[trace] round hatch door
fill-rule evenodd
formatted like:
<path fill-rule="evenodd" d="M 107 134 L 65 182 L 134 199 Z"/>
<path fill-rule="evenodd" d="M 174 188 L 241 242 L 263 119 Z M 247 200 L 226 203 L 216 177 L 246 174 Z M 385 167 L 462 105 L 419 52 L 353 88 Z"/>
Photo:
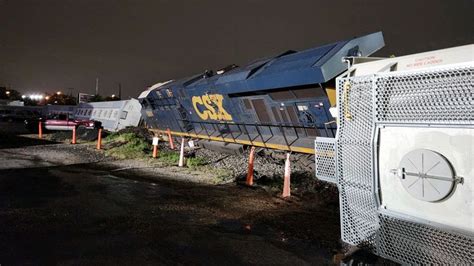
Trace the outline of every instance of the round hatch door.
<path fill-rule="evenodd" d="M 451 193 L 455 184 L 455 176 L 452 168 L 449 162 L 445 157 L 438 153 L 427 149 L 417 149 L 406 154 L 402 159 L 399 165 L 399 169 L 401 170 L 401 182 L 406 191 L 412 196 L 420 200 L 431 202 L 435 202 L 443 199 Z"/>

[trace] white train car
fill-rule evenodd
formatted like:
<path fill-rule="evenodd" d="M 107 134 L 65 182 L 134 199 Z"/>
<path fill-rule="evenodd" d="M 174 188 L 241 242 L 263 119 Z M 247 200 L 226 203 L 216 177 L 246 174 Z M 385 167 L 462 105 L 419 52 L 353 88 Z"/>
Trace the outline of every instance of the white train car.
<path fill-rule="evenodd" d="M 141 105 L 138 100 L 134 99 L 128 100 L 85 103 L 78 104 L 74 114 L 77 119 L 90 119 L 102 122 L 103 128 L 109 131 L 115 132 L 127 127 L 134 127 L 138 126 L 141 120 Z"/>
<path fill-rule="evenodd" d="M 70 115 L 74 114 L 76 107 L 75 105 L 46 105 L 42 107 L 42 115 L 45 116 L 57 114 L 66 114 Z"/>
<path fill-rule="evenodd" d="M 336 183 L 340 193 L 341 235 L 344 241 L 355 246 L 367 247 L 375 253 L 403 264 L 422 265 L 474 265 L 474 209 L 473 205 L 474 183 L 474 117 L 473 102 L 474 44 L 459 47 L 351 65 L 346 74 L 337 79 L 337 106 L 338 128 L 336 139 L 316 138 L 316 176 L 323 180 Z"/>

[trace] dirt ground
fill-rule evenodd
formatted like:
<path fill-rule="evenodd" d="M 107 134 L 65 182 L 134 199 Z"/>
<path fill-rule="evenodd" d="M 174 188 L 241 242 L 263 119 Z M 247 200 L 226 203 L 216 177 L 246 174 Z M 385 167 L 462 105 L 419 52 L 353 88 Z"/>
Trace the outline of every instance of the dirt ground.
<path fill-rule="evenodd" d="M 124 167 L 120 161 L 110 161 L 86 145 L 55 144 L 50 142 L 3 134 L 0 151 L 0 264 L 156 264 L 239 265 L 243 264 L 308 265 L 334 264 L 333 256 L 341 251 L 339 214 L 337 197 L 320 194 L 306 194 L 286 199 L 279 198 L 258 187 L 251 188 L 233 183 L 222 185 L 212 185 L 179 180 L 170 177 L 167 171 L 138 171 Z"/>

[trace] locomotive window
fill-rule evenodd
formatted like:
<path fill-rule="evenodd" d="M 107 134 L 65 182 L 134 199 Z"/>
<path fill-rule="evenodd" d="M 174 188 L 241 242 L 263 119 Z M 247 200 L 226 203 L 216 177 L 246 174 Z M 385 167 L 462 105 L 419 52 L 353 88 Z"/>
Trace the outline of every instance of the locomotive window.
<path fill-rule="evenodd" d="M 289 115 L 291 120 L 294 124 L 298 124 L 299 123 L 299 119 L 298 119 L 296 111 L 294 106 L 288 106 L 287 109 Z"/>
<path fill-rule="evenodd" d="M 128 114 L 128 112 L 126 111 L 122 111 L 120 119 L 126 119 Z"/>
<path fill-rule="evenodd" d="M 265 103 L 263 99 L 255 99 L 251 101 L 254 107 L 258 118 L 260 122 L 264 123 L 268 123 L 271 122 L 270 116 L 269 115 L 267 111 Z"/>
<path fill-rule="evenodd" d="M 92 111 L 92 109 L 88 109 L 88 116 L 90 116 Z"/>
<path fill-rule="evenodd" d="M 284 109 L 280 109 L 280 112 L 283 122 L 288 123 L 290 122 L 287 114 L 286 108 Z"/>
<path fill-rule="evenodd" d="M 320 87 L 312 87 L 314 88 L 309 88 L 292 90 L 292 91 L 297 97 L 298 98 L 311 98 L 324 97 L 326 96 L 323 89 Z"/>
<path fill-rule="evenodd" d="M 252 108 L 252 106 L 249 100 L 247 99 L 242 99 L 242 100 L 244 104 L 245 108 L 251 110 Z"/>
<path fill-rule="evenodd" d="M 270 108 L 272 109 L 272 112 L 277 122 L 280 123 L 282 122 L 280 115 L 278 112 L 278 109 L 275 107 Z"/>
<path fill-rule="evenodd" d="M 160 91 L 156 91 L 156 93 L 159 99 L 160 98 L 161 99 L 162 97 L 163 99 L 163 97 Z"/>
<path fill-rule="evenodd" d="M 281 91 L 269 93 L 269 96 L 274 100 L 286 100 L 293 99 L 296 97 L 288 90 L 284 91 Z"/>

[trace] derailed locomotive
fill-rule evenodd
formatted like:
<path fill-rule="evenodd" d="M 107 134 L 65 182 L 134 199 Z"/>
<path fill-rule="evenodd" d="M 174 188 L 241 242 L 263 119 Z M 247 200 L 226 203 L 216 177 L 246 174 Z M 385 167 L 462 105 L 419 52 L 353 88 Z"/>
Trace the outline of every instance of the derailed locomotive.
<path fill-rule="evenodd" d="M 381 256 L 405 264 L 448 264 L 473 265 L 473 175 L 474 115 L 473 104 L 473 45 L 390 59 L 364 58 L 384 46 L 381 32 L 365 36 L 300 52 L 289 51 L 273 58 L 259 60 L 245 67 L 230 67 L 213 75 L 209 72 L 181 80 L 157 84 L 141 94 L 142 112 L 148 126 L 164 134 L 168 129 L 175 135 L 220 142 L 230 145 L 246 145 L 316 155 L 316 176 L 320 179 L 337 184 L 340 195 L 341 223 L 341 236 L 344 241 L 355 246 L 364 247 Z M 335 120 L 331 114 L 331 107 L 336 107 Z"/>
<path fill-rule="evenodd" d="M 232 65 L 214 73 L 210 71 L 186 78 L 159 84 L 151 87 L 139 96 L 139 101 L 143 104 L 142 113 L 148 127 L 163 133 L 169 129 L 174 136 L 182 136 L 226 143 L 226 148 L 230 148 L 234 145 L 247 145 L 314 155 L 314 140 L 316 136 L 335 137 L 336 125 L 329 109 L 336 104 L 334 79 L 346 69 L 346 65 L 340 58 L 348 56 L 368 56 L 385 46 L 381 31 L 369 35 L 298 52 L 288 51 L 274 57 L 259 60 L 242 67 Z"/>

